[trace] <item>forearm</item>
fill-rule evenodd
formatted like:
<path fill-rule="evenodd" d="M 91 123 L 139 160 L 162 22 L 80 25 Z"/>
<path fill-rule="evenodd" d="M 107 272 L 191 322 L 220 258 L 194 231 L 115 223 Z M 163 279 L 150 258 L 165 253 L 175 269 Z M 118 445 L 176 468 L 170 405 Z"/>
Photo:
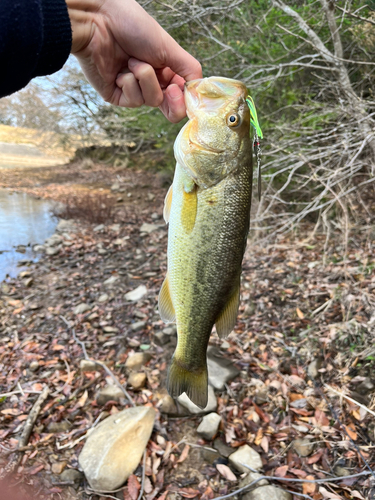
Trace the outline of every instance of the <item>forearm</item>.
<path fill-rule="evenodd" d="M 71 29 L 67 9 L 64 0 L 17 0 L 0 0 L 0 17 L 1 21 L 0 40 L 0 66 L 1 70 L 0 89 L 0 97 L 13 93 L 25 86 L 33 77 L 50 74 L 61 68 L 69 55 L 71 44 Z"/>

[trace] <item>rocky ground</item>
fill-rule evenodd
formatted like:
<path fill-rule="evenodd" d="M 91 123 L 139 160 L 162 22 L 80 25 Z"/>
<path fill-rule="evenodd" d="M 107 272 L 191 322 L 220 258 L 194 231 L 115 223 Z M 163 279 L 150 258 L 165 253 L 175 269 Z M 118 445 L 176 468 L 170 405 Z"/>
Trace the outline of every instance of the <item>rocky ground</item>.
<path fill-rule="evenodd" d="M 145 500 L 187 498 L 216 499 L 257 481 L 252 487 L 237 494 L 246 500 L 349 499 L 371 499 L 375 493 L 375 478 L 368 470 L 375 467 L 375 315 L 374 228 L 371 224 L 351 231 L 346 261 L 340 239 L 332 240 L 324 253 L 324 235 L 308 240 L 309 226 L 297 236 L 281 237 L 272 244 L 249 242 L 243 266 L 241 304 L 236 328 L 224 342 L 213 333 L 208 355 L 211 390 L 208 407 L 202 412 L 181 397 L 176 403 L 165 393 L 166 370 L 176 343 L 175 327 L 162 324 L 157 311 L 157 296 L 166 271 L 167 229 L 162 219 L 162 204 L 166 191 L 162 179 L 148 173 L 89 164 L 52 171 L 44 169 L 32 174 L 40 180 L 13 172 L 2 178 L 2 185 L 60 200 L 83 189 L 93 194 L 111 196 L 116 204 L 110 219 L 101 224 L 79 220 L 60 221 L 56 234 L 38 248 L 40 259 L 17 277 L 0 285 L 0 473 L 13 468 L 12 481 L 37 492 L 37 498 L 94 499 L 115 498 L 137 500 L 142 486 Z M 47 390 L 26 445 L 14 452 L 40 393 Z M 140 463 L 124 485 L 116 474 L 134 459 Z M 122 433 L 110 429 L 120 418 L 127 422 Z M 100 439 L 104 427 L 107 442 Z M 148 442 L 143 462 L 144 443 Z"/>

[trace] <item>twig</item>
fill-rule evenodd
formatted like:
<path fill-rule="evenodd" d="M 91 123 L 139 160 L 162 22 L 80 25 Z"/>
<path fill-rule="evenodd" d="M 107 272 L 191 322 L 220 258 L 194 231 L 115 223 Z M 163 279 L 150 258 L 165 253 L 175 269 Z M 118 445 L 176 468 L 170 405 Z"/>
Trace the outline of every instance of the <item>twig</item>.
<path fill-rule="evenodd" d="M 336 390 L 327 384 L 324 384 L 325 387 L 330 391 L 331 391 L 341 397 L 344 398 L 357 405 L 372 415 L 375 416 L 375 412 L 371 410 L 364 405 L 355 400 L 348 396 Z"/>
<path fill-rule="evenodd" d="M 142 474 L 141 487 L 139 495 L 137 499 L 137 500 L 141 500 L 143 495 L 144 489 L 145 478 L 146 462 L 146 450 L 145 448 L 143 455 L 143 461 Z"/>
<path fill-rule="evenodd" d="M 297 483 L 311 483 L 316 484 L 327 483 L 335 481 L 339 481 L 347 479 L 354 478 L 372 474 L 368 471 L 363 471 L 363 472 L 356 474 L 345 476 L 336 477 L 324 479 L 319 479 L 313 480 L 303 479 L 285 478 L 263 475 L 258 478 L 251 483 L 230 493 L 226 495 L 214 498 L 217 500 L 223 500 L 235 496 L 252 487 L 257 483 L 262 480 L 277 481 L 281 481 Z M 254 472 L 255 470 L 245 464 L 240 464 L 250 470 Z M 292 493 L 301 496 L 303 495 L 294 492 Z M 306 498 L 312 498 L 307 496 Z"/>
<path fill-rule="evenodd" d="M 60 316 L 60 317 L 71 331 L 74 339 L 81 347 L 86 360 L 94 362 L 98 365 L 102 367 L 106 372 L 114 381 L 117 387 L 119 387 L 132 406 L 136 406 L 130 395 L 118 380 L 117 378 L 107 366 L 106 364 L 100 361 L 92 359 L 88 356 L 86 349 L 85 343 L 77 338 L 75 331 L 75 329 L 71 327 L 69 323 L 64 316 Z"/>
<path fill-rule="evenodd" d="M 32 430 L 40 412 L 42 406 L 44 402 L 47 398 L 50 391 L 48 386 L 45 386 L 42 392 L 38 397 L 31 410 L 28 416 L 20 438 L 18 442 L 18 449 L 15 450 L 16 455 L 7 465 L 4 471 L 4 475 L 11 473 L 18 465 L 21 459 L 21 449 L 27 446 Z"/>
<path fill-rule="evenodd" d="M 29 394 L 41 394 L 42 391 L 35 391 L 24 389 L 23 391 L 19 390 L 12 391 L 7 393 L 4 393 L 0 394 L 0 399 L 4 397 L 7 397 L 18 394 L 24 394 L 22 395 Z"/>

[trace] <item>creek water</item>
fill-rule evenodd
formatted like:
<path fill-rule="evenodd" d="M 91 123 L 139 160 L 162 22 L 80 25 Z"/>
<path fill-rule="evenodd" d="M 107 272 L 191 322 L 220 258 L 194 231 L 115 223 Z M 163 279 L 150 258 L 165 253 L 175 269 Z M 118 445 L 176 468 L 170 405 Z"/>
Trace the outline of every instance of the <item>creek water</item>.
<path fill-rule="evenodd" d="M 45 200 L 39 200 L 24 193 L 13 193 L 9 191 L 0 189 L 0 282 L 8 276 L 15 277 L 20 271 L 20 261 L 25 260 L 35 260 L 38 258 L 32 250 L 32 246 L 36 244 L 41 244 L 54 233 L 58 220 L 51 215 L 51 204 Z M 19 245 L 24 245 L 26 248 L 24 254 L 16 250 Z"/>

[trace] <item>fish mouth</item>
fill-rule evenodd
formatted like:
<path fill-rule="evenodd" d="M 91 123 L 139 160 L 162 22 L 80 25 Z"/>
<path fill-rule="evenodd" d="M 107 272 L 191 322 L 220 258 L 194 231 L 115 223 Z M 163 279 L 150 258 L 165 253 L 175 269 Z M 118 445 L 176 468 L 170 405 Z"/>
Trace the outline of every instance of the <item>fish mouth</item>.
<path fill-rule="evenodd" d="M 206 151 L 215 154 L 219 154 L 224 152 L 224 150 L 220 149 L 214 148 L 202 142 L 200 143 L 198 143 L 194 141 L 189 137 L 189 144 L 194 147 L 194 148 L 202 151 Z"/>

